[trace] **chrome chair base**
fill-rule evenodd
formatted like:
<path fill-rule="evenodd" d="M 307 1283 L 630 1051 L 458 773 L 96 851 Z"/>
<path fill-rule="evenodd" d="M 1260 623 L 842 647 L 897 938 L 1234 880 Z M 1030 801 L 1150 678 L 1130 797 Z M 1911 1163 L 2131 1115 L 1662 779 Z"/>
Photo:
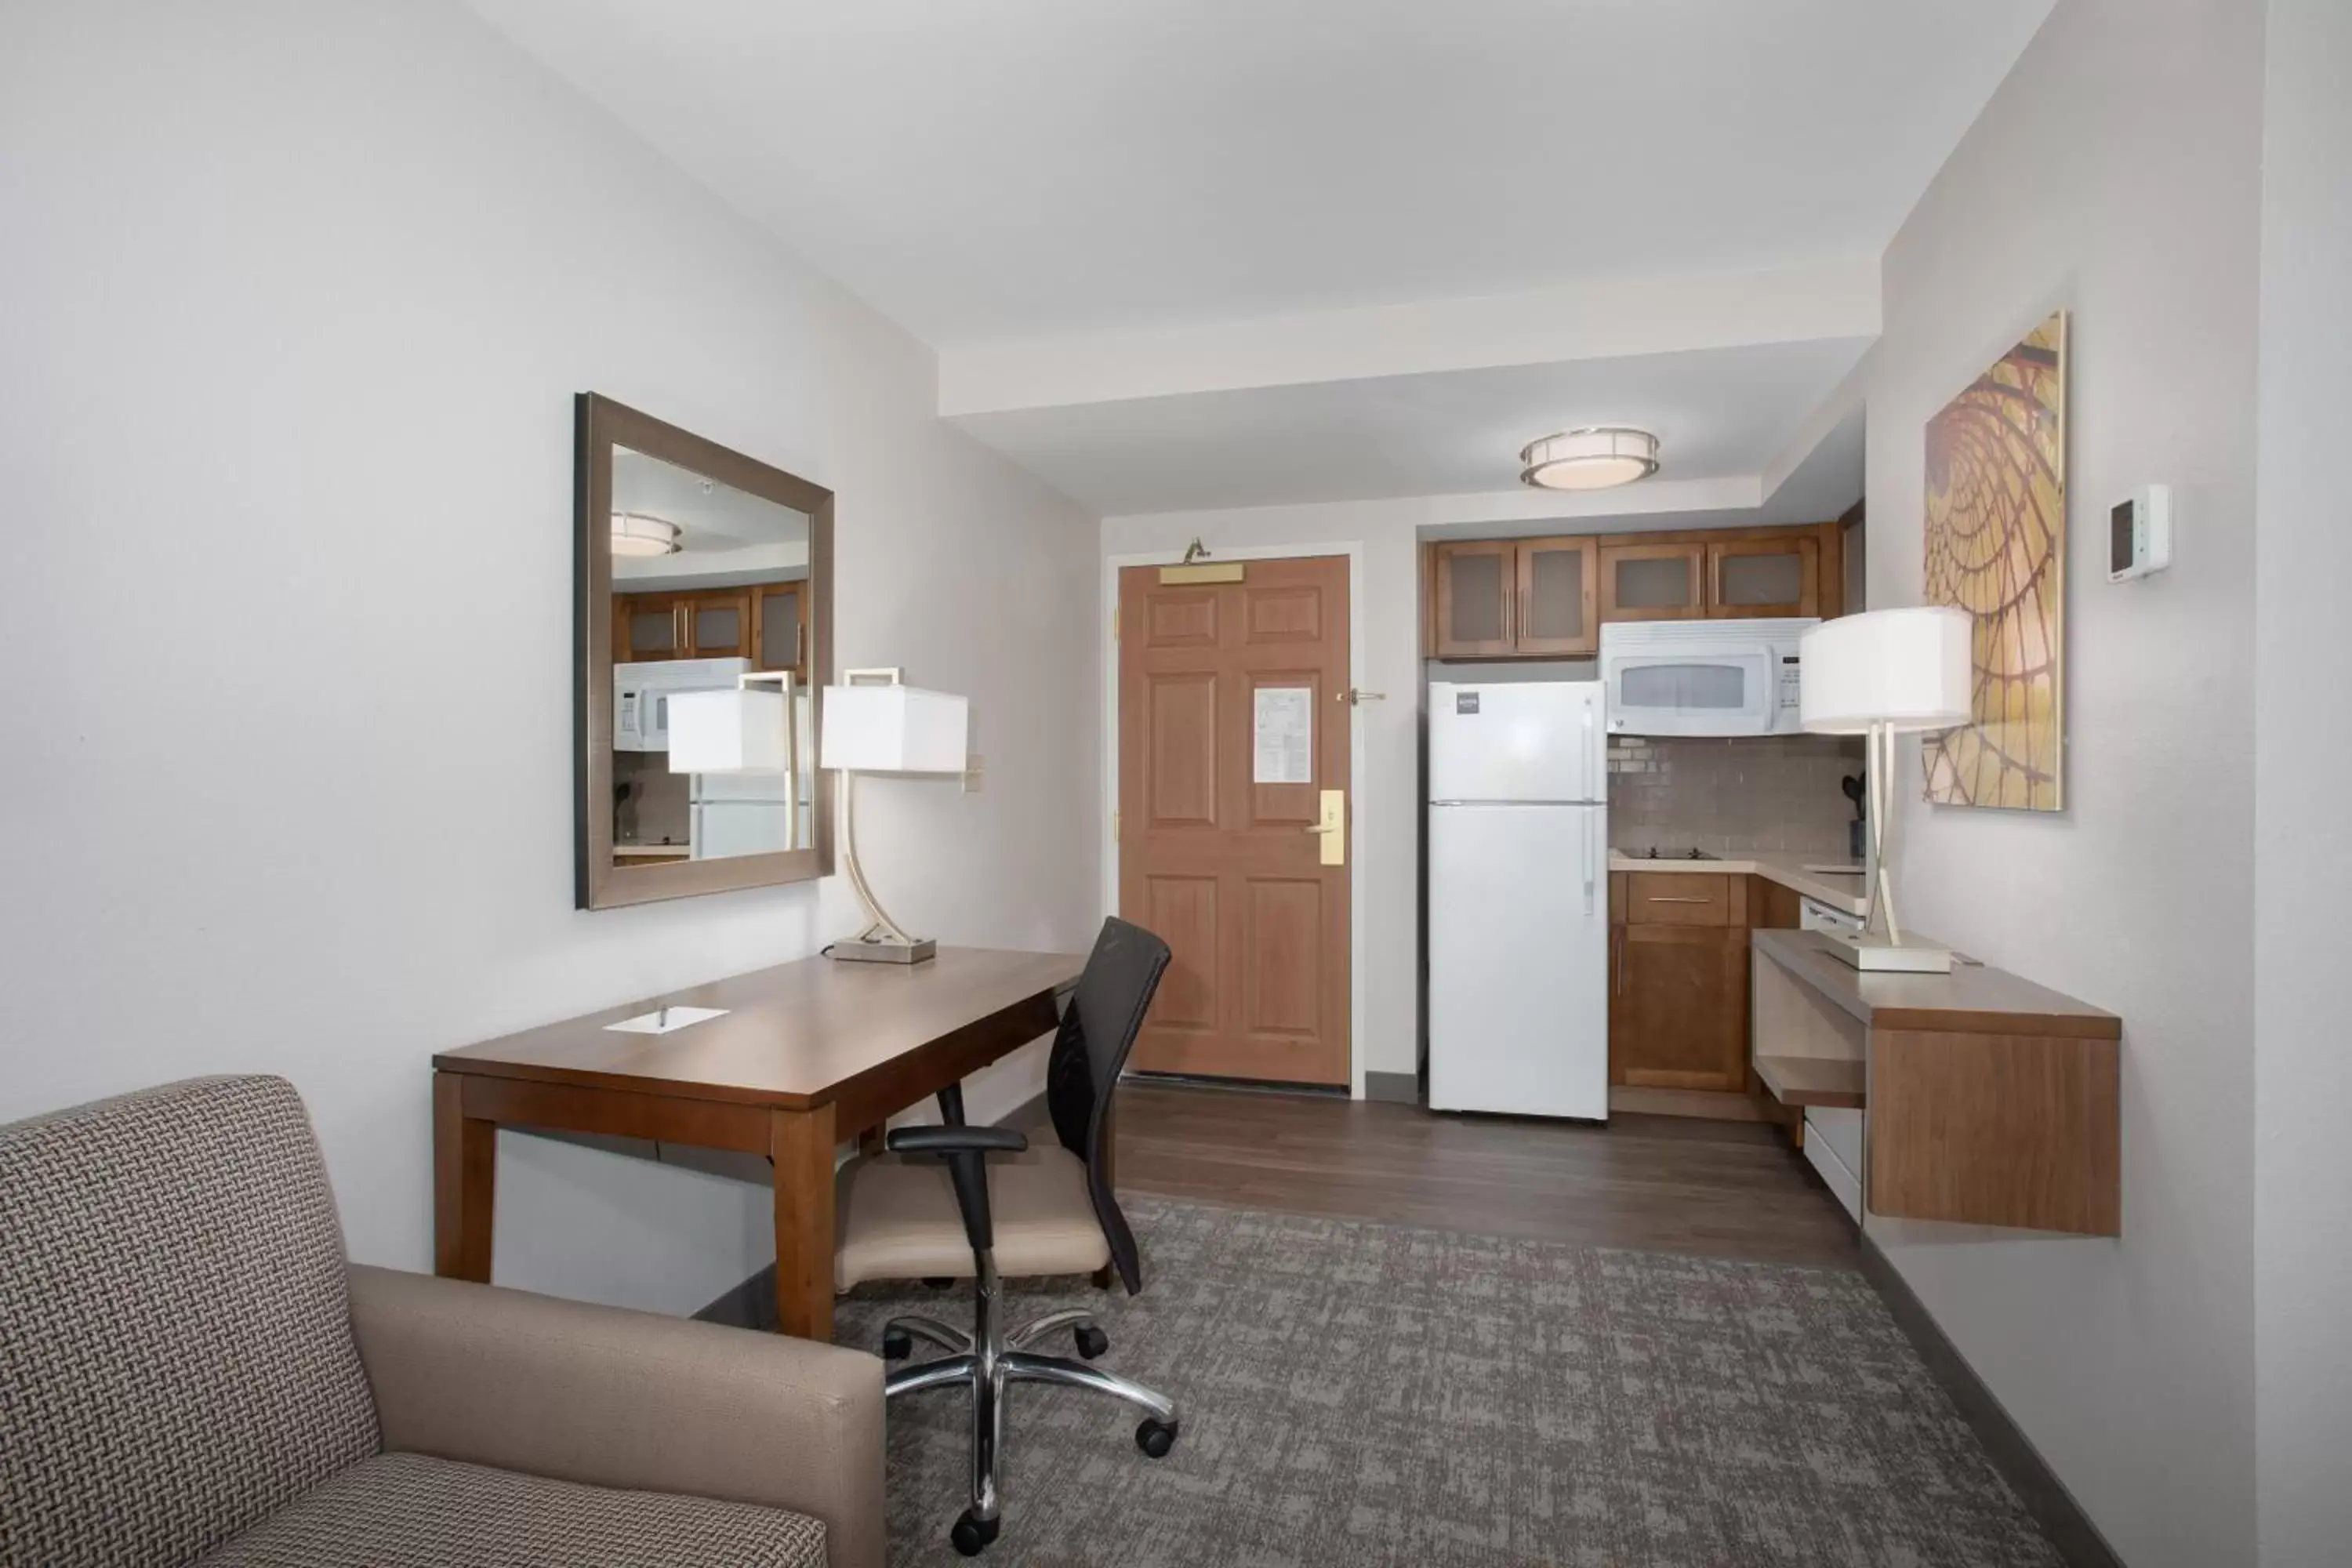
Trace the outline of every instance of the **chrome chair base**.
<path fill-rule="evenodd" d="M 1081 1308 L 1056 1310 L 1007 1331 L 1003 1328 L 1001 1289 L 992 1257 L 982 1253 L 977 1283 L 974 1330 L 971 1334 L 927 1316 L 892 1318 L 884 1327 L 884 1355 L 891 1360 L 909 1352 L 912 1341 L 921 1339 L 950 1353 L 894 1373 L 885 1381 L 887 1398 L 952 1386 L 968 1389 L 971 1398 L 971 1503 L 950 1535 L 964 1555 L 975 1555 L 997 1537 L 1001 1518 L 995 1479 L 996 1457 L 1002 1446 L 1005 1387 L 1012 1383 L 1040 1383 L 1087 1389 L 1116 1397 L 1147 1413 L 1135 1436 L 1139 1448 L 1151 1458 L 1162 1458 L 1172 1448 L 1181 1426 L 1175 1403 L 1155 1391 L 1078 1360 L 1031 1352 L 1024 1349 L 1055 1331 L 1071 1330 L 1085 1354 L 1099 1354 L 1108 1342 L 1091 1313 Z"/>

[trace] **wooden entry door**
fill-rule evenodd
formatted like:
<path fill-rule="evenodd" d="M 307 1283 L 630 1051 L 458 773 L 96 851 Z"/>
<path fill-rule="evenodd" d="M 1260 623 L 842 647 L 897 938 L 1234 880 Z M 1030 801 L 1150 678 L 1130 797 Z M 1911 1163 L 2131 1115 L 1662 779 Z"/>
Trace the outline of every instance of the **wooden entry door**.
<path fill-rule="evenodd" d="M 1328 1085 L 1349 1082 L 1349 742 L 1353 707 L 1341 700 L 1347 687 L 1349 612 L 1347 557 L 1246 562 L 1240 583 L 1163 584 L 1157 566 L 1122 570 L 1118 608 L 1119 913 L 1166 939 L 1173 955 L 1129 1062 L 1141 1070 Z M 1341 791 L 1340 865 L 1323 865 L 1318 821 L 1324 791 Z"/>

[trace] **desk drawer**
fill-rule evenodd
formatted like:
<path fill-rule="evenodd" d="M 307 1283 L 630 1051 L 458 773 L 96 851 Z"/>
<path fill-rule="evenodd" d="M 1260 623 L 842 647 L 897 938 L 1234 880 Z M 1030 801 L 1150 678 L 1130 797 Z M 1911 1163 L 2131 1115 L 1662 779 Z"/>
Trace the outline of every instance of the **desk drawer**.
<path fill-rule="evenodd" d="M 1744 898 L 1735 920 L 1731 876 L 1724 874 L 1635 871 L 1627 874 L 1626 921 L 1630 924 L 1727 926 L 1745 921 Z"/>

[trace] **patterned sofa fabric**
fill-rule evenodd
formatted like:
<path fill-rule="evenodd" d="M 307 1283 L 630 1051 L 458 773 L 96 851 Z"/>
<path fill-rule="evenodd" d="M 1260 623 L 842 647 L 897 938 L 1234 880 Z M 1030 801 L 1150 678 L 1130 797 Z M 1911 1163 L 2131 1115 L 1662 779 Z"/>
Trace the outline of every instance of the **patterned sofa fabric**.
<path fill-rule="evenodd" d="M 456 1563 L 538 1568 L 825 1568 L 825 1528 L 816 1520 L 770 1508 L 669 1494 L 592 1487 L 411 1454 L 388 1454 L 347 1470 L 259 1526 L 203 1559 L 199 1568 L 441 1568 Z"/>
<path fill-rule="evenodd" d="M 344 1248 L 334 1202 L 305 1110 L 283 1079 L 245 1077 L 189 1079 L 0 1128 L 0 1562 L 53 1568 L 163 1568 L 201 1557 L 378 1450 L 376 1412 L 349 1324 Z"/>

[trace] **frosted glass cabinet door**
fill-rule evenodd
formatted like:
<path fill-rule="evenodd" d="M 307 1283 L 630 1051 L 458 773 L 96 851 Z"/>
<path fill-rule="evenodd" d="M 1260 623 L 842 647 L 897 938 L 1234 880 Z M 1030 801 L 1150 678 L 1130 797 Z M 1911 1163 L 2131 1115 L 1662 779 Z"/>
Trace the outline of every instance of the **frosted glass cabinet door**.
<path fill-rule="evenodd" d="M 614 658 L 619 662 L 639 662 L 677 658 L 685 656 L 685 622 L 681 608 L 674 595 L 663 594 L 630 594 L 614 595 Z"/>
<path fill-rule="evenodd" d="M 699 593 L 689 603 L 695 658 L 750 657 L 751 650 L 751 595 L 747 592 L 738 594 Z"/>
<path fill-rule="evenodd" d="M 1597 653 L 1599 630 L 1597 550 L 1593 538 L 1569 537 L 1519 541 L 1516 546 L 1517 612 L 1515 651 L 1526 655 L 1570 656 Z"/>
<path fill-rule="evenodd" d="M 1434 548 L 1436 611 L 1435 654 L 1440 658 L 1496 658 L 1512 654 L 1515 587 L 1512 543 L 1489 542 L 1437 544 Z"/>
<path fill-rule="evenodd" d="M 758 630 L 757 665 L 763 669 L 800 669 L 802 665 L 803 621 L 798 584 L 767 585 L 757 590 L 755 620 Z"/>
<path fill-rule="evenodd" d="M 1706 545 L 1694 543 L 1608 545 L 1601 551 L 1601 613 L 1604 619 L 1624 621 L 1698 618 L 1707 614 L 1705 573 Z"/>
<path fill-rule="evenodd" d="M 1817 616 L 1821 606 L 1819 543 L 1811 538 L 1767 538 L 1722 542 L 1709 546 L 1710 615 L 1717 617 Z"/>

